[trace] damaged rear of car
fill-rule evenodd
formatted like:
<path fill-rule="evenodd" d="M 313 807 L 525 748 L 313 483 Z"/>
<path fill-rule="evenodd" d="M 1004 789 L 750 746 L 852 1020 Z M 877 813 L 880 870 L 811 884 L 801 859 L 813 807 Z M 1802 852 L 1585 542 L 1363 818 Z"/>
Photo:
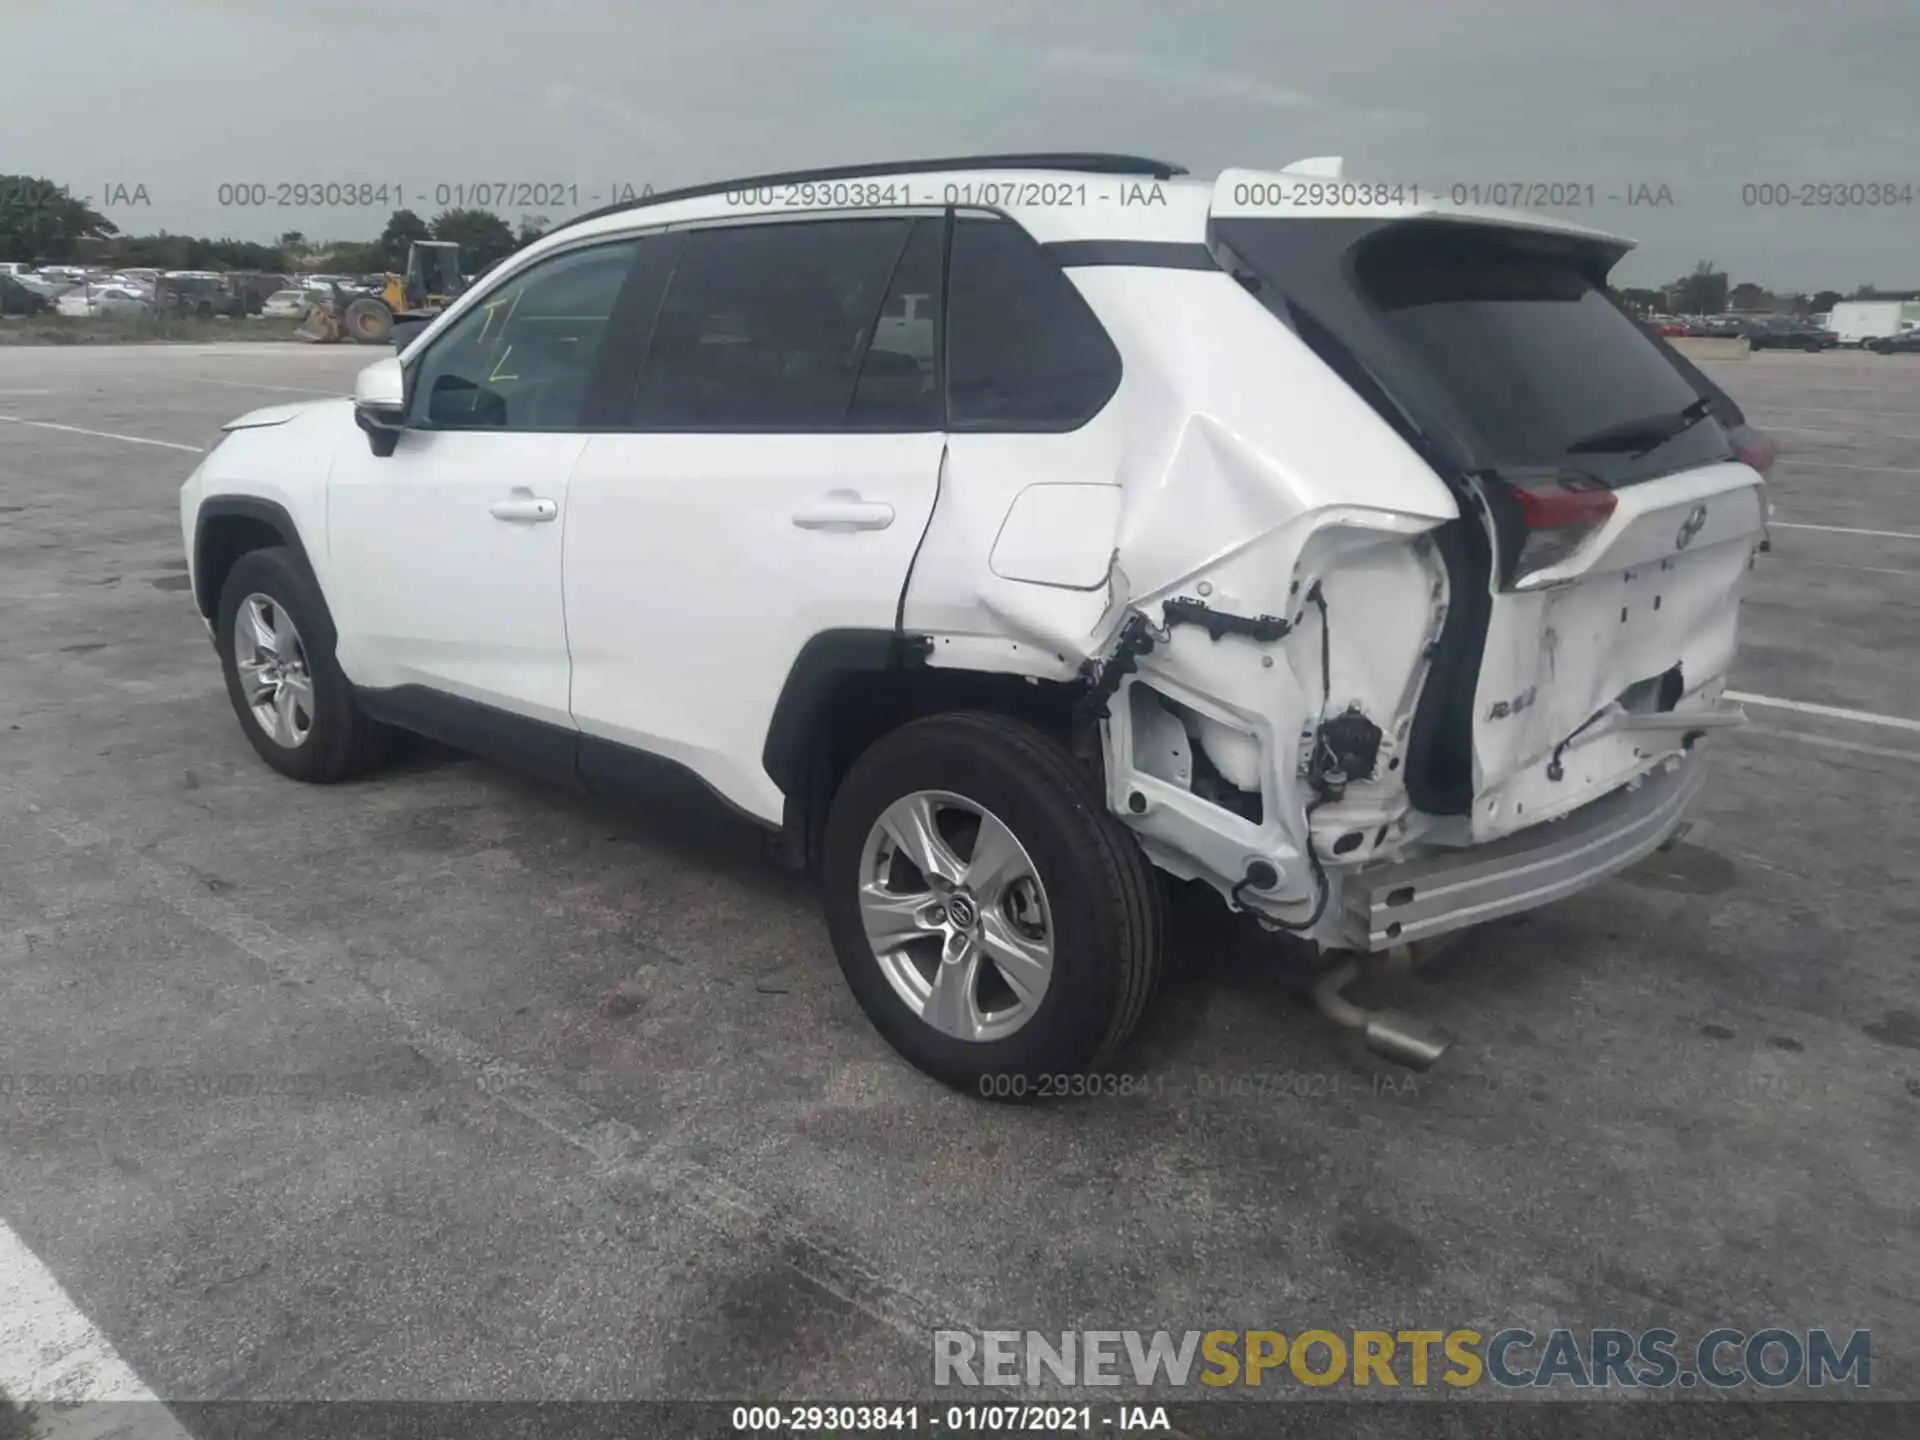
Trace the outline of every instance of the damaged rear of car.
<path fill-rule="evenodd" d="M 1286 211 L 1232 204 L 1264 188 L 1231 171 L 1216 184 L 1207 242 L 1222 273 L 1110 289 L 1082 280 L 1147 386 L 1209 368 L 1215 382 L 1185 413 L 1163 472 L 1128 492 L 1115 547 L 1109 610 L 1089 664 L 1089 702 L 1102 717 L 1109 802 L 1161 868 L 1206 882 L 1269 925 L 1347 952 L 1391 951 L 1571 894 L 1636 861 L 1673 835 L 1702 780 L 1702 749 L 1742 715 L 1722 695 L 1734 651 L 1740 589 L 1764 534 L 1763 458 L 1716 413 L 1717 402 L 1609 297 L 1605 280 L 1627 243 L 1541 217 L 1465 210 Z M 1417 1062 L 1438 1050 L 1381 1032 L 1379 1048 Z"/>

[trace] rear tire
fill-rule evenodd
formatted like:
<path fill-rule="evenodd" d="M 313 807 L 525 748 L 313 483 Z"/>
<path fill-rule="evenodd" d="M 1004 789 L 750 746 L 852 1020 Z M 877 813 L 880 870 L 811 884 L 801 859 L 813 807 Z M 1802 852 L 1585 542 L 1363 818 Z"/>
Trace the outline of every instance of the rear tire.
<path fill-rule="evenodd" d="M 853 994 L 884 1038 L 915 1067 L 948 1084 L 988 1098 L 1014 1101 L 1087 1089 L 1052 1082 L 1099 1067 L 1133 1032 L 1162 969 L 1162 899 L 1157 878 L 1131 834 L 1109 811 L 1086 769 L 1046 733 L 995 713 L 953 713 L 915 721 L 882 737 L 857 760 L 834 796 L 825 832 L 822 864 L 826 917 L 836 954 Z M 941 843 L 924 869 L 891 836 L 912 831 L 914 814 L 937 816 Z M 907 936 L 897 947 L 876 946 L 868 925 L 876 918 Z M 955 861 L 959 883 L 928 876 Z M 977 848 L 990 832 L 999 864 Z M 952 1001 L 954 977 L 963 977 L 965 1002 Z M 1050 957 L 1043 968 L 1030 961 L 1042 946 Z M 887 896 L 906 900 L 889 912 Z"/>
<path fill-rule="evenodd" d="M 334 658 L 332 625 L 316 583 L 288 548 L 272 547 L 246 553 L 234 565 L 223 586 L 216 613 L 215 635 L 229 697 L 249 742 L 267 764 L 286 777 L 312 783 L 331 783 L 353 778 L 375 768 L 387 755 L 393 733 L 369 719 L 359 708 L 349 682 Z"/>

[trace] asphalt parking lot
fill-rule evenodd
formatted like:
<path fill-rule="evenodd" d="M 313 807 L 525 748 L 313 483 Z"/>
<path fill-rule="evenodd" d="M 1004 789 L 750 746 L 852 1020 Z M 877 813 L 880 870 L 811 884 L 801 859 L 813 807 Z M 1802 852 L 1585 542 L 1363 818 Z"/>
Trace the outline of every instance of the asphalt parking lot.
<path fill-rule="evenodd" d="M 1776 353 L 1710 368 L 1779 442 L 1773 547 L 1751 579 L 1737 689 L 1754 723 L 1722 742 L 1700 814 L 1711 832 L 1580 898 L 1477 934 L 1398 997 L 1460 1037 L 1439 1071 L 1418 1078 L 1366 1059 L 1298 1000 L 1299 964 L 1277 941 L 1189 912 L 1176 938 L 1176 973 L 1119 1065 L 1132 1093 L 1015 1110 L 944 1091 L 893 1058 L 845 991 L 809 890 L 753 831 L 700 814 L 607 815 L 465 758 L 426 749 L 376 781 L 328 789 L 286 783 L 255 759 L 234 719 L 184 581 L 175 491 L 226 418 L 255 406 L 346 390 L 366 350 L 252 346 L 0 350 L 0 1168 L 0 1229 L 50 1273 L 114 1355 L 164 1398 L 896 1398 L 929 1392 L 934 1329 L 1669 1327 L 1872 1329 L 1875 1394 L 1920 1397 L 1920 1036 L 1912 857 L 1920 851 L 1920 358 Z M 0 1306 L 0 1354 L 31 1345 Z"/>

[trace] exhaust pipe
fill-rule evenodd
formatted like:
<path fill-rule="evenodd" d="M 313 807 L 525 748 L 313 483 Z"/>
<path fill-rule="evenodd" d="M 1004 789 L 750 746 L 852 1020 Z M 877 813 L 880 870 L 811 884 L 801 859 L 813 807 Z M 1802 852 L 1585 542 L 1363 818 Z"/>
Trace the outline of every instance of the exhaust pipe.
<path fill-rule="evenodd" d="M 1360 1033 L 1367 1049 L 1391 1062 L 1420 1072 L 1428 1071 L 1444 1054 L 1453 1041 L 1408 1018 L 1386 1011 L 1369 1010 L 1352 1002 L 1342 992 L 1360 976 L 1360 960 L 1354 959 L 1337 964 L 1318 980 L 1312 993 L 1315 1006 L 1335 1024 Z M 1412 957 L 1408 954 L 1393 957 L 1401 965 L 1410 965 Z"/>

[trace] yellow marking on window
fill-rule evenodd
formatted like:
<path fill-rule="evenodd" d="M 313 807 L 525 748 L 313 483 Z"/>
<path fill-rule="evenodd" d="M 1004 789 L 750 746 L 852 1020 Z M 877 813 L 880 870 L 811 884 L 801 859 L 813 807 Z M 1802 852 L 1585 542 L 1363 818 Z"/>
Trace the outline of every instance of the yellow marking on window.
<path fill-rule="evenodd" d="M 510 343 L 501 354 L 494 370 L 488 377 L 488 383 L 514 381 L 518 379 L 517 375 L 500 373 L 514 347 Z"/>
<path fill-rule="evenodd" d="M 476 345 L 484 343 L 492 324 L 496 312 L 504 302 L 497 300 L 482 305 L 486 318 L 483 328 L 476 340 Z"/>

